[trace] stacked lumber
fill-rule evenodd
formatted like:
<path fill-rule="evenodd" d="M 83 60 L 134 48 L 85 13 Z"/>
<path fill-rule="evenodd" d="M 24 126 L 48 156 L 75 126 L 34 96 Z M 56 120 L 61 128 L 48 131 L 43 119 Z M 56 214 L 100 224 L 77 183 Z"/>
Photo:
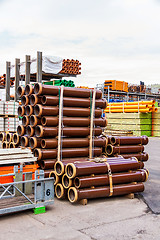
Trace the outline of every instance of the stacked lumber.
<path fill-rule="evenodd" d="M 55 193 L 57 198 L 60 199 L 68 198 L 68 200 L 72 203 L 83 200 L 83 204 L 87 204 L 87 199 L 96 198 L 106 197 L 117 196 L 136 193 L 144 191 L 144 186 L 143 182 L 147 180 L 149 174 L 148 170 L 144 168 L 144 163 L 139 161 L 135 158 L 131 158 L 125 159 L 121 156 L 110 158 L 96 158 L 91 160 L 81 161 L 77 161 L 69 163 L 64 161 L 60 162 L 56 162 L 54 171 L 49 174 L 55 178 Z"/>
<path fill-rule="evenodd" d="M 81 64 L 78 60 L 70 59 L 72 60 L 68 59 L 63 59 L 62 69 L 59 73 L 75 75 L 81 74 L 80 69 L 81 71 Z"/>
<path fill-rule="evenodd" d="M 133 135 L 140 136 L 144 135 L 151 136 L 152 130 L 152 113 L 106 113 L 106 117 L 108 121 L 108 126 L 110 126 L 109 128 L 107 127 L 105 131 L 109 130 L 109 131 L 113 130 L 122 131 L 128 131 L 133 132 Z"/>
<path fill-rule="evenodd" d="M 120 91 L 128 92 L 128 82 L 121 81 L 115 80 L 105 80 L 104 85 L 104 89 L 108 89 L 109 86 L 109 90 L 113 90 Z"/>
<path fill-rule="evenodd" d="M 153 112 L 152 115 L 152 136 L 159 137 L 160 137 L 160 107 L 156 108 L 158 109 L 157 112 Z"/>
<path fill-rule="evenodd" d="M 146 101 L 130 102 L 113 103 L 109 103 L 106 109 L 105 110 L 106 113 L 122 113 L 120 112 L 126 113 L 143 112 L 141 113 L 152 112 L 156 112 L 157 110 L 157 108 L 155 106 L 155 101 L 153 100 L 151 101 Z"/>
<path fill-rule="evenodd" d="M 2 144 L 1 143 L 1 148 L 5 149 L 6 148 L 18 148 L 20 145 L 20 138 L 17 133 L 9 132 L 0 132 L 0 140 Z"/>
<path fill-rule="evenodd" d="M 107 157 L 115 157 L 119 155 L 126 159 L 131 157 L 135 157 L 140 161 L 147 161 L 149 157 L 147 153 L 145 152 L 144 151 L 144 145 L 147 145 L 148 143 L 148 137 L 146 136 L 108 136 L 108 143 L 105 149 L 105 150 Z"/>
<path fill-rule="evenodd" d="M 15 149 L 0 149 L 0 165 L 6 165 L 10 164 L 13 165 L 17 163 L 22 163 L 35 162 L 36 160 L 36 159 L 33 155 L 31 151 L 29 149 L 25 149 L 17 148 Z"/>
<path fill-rule="evenodd" d="M 25 91 L 22 86 L 18 88 L 18 93 L 21 98 L 22 106 L 19 106 L 17 115 L 22 116 L 22 125 L 18 126 L 17 132 L 21 138 L 21 146 L 25 147 L 29 147 L 33 150 L 36 157 L 37 157 L 39 166 L 43 169 L 49 169 L 48 172 L 52 170 L 57 159 L 57 155 L 59 123 L 59 103 L 60 98 L 59 96 L 61 88 L 53 86 L 36 83 L 33 89 L 32 85 L 26 85 Z M 61 143 L 62 147 L 61 152 L 61 158 L 65 159 L 66 158 L 89 157 L 89 146 L 90 142 L 89 138 L 90 134 L 90 115 L 92 106 L 93 90 L 63 87 L 64 91 L 62 117 L 63 125 L 60 138 L 62 136 Z M 102 153 L 102 147 L 104 147 L 106 143 L 106 139 L 100 136 L 102 133 L 102 127 L 105 127 L 107 122 L 106 119 L 101 117 L 102 111 L 106 106 L 106 100 L 102 98 L 102 92 L 96 89 L 95 112 L 93 135 L 93 141 L 94 145 L 93 150 L 93 156 L 100 156 Z"/>

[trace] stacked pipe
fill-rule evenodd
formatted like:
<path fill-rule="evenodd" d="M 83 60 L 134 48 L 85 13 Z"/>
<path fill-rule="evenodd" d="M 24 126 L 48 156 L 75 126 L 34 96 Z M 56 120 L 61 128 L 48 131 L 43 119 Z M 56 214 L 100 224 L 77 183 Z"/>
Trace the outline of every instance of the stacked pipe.
<path fill-rule="evenodd" d="M 42 169 L 47 170 L 48 174 L 52 170 L 57 159 L 57 152 L 58 142 L 57 138 L 58 134 L 59 114 L 59 96 L 61 87 L 40 84 L 36 83 L 33 89 L 33 85 L 27 85 L 25 89 L 22 87 L 18 87 L 18 93 L 21 98 L 22 106 L 19 106 L 17 115 L 22 116 L 22 125 L 18 126 L 17 132 L 21 138 L 21 146 L 26 147 L 30 147 L 33 151 L 38 160 L 38 164 Z M 62 150 L 61 155 L 62 159 L 70 158 L 89 157 L 89 150 L 90 120 L 90 108 L 93 90 L 72 88 L 64 87 L 63 108 L 63 115 L 62 119 L 63 123 L 63 130 L 62 128 L 63 137 L 61 143 Z M 106 119 L 101 117 L 102 111 L 106 106 L 106 100 L 102 98 L 102 91 L 96 90 L 95 110 L 94 127 L 94 141 L 93 156 L 100 156 L 102 153 L 102 147 L 106 147 L 106 138 L 100 136 L 102 133 L 102 127 L 106 127 Z"/>
<path fill-rule="evenodd" d="M 81 74 L 80 69 L 81 71 L 81 64 L 78 60 L 68 59 L 63 59 L 62 67 L 62 71 L 61 69 L 60 73 L 67 74 L 72 74 L 74 75 Z"/>
<path fill-rule="evenodd" d="M 0 86 L 5 86 L 6 84 L 6 74 L 2 74 L 4 75 L 0 76 Z M 10 86 L 13 86 L 14 84 L 15 79 L 10 79 Z"/>
<path fill-rule="evenodd" d="M 151 101 L 144 101 L 132 102 L 110 103 L 108 105 L 104 111 L 107 113 L 123 113 L 140 112 L 144 113 L 149 112 L 157 112 L 157 108 L 155 106 L 155 101 L 153 100 Z"/>
<path fill-rule="evenodd" d="M 66 161 L 56 162 L 55 165 L 54 171 L 49 174 L 55 178 L 55 193 L 58 199 L 68 198 L 68 199 L 72 204 L 80 200 L 85 199 L 126 195 L 132 193 L 144 192 L 144 186 L 143 182 L 147 180 L 149 174 L 148 170 L 144 168 L 144 163 L 139 161 L 133 157 L 125 159 L 121 156 L 110 158 L 96 158 L 90 161 L 86 159 L 79 161 L 73 160 L 71 163 L 70 160 Z"/>
<path fill-rule="evenodd" d="M 2 144 L 1 146 L 3 149 L 8 148 L 15 148 L 19 147 L 20 143 L 20 138 L 17 133 L 9 132 L 1 132 L 0 135 L 0 140 Z"/>
<path fill-rule="evenodd" d="M 146 136 L 108 136 L 108 143 L 106 147 L 105 151 L 108 157 L 111 157 L 120 155 L 124 157 L 126 159 L 131 157 L 135 157 L 140 161 L 147 161 L 149 157 L 147 153 L 145 152 L 144 151 L 144 145 L 147 145 L 148 143 L 148 137 Z"/>

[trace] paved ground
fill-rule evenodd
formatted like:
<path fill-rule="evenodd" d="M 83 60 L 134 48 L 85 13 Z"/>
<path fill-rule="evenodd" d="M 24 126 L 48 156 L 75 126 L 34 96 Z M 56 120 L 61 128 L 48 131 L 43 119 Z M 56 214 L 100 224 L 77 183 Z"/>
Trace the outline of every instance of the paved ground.
<path fill-rule="evenodd" d="M 155 213 L 160 213 L 160 138 L 151 138 L 149 139 L 149 143 L 145 148 L 145 150 L 148 154 L 149 152 L 149 162 L 148 160 L 145 164 L 145 167 L 149 169 L 150 174 L 149 177 L 149 181 L 146 182 L 145 186 L 145 190 L 143 194 L 144 200 L 151 210 Z"/>
<path fill-rule="evenodd" d="M 73 205 L 66 201 L 59 201 L 55 200 L 54 206 L 48 208 L 48 210 L 45 214 L 35 215 L 30 211 L 7 216 L 0 218 L 0 239 L 19 239 L 17 240 L 25 239 L 29 240 L 32 239 L 62 240 L 62 239 L 71 240 L 119 240 L 141 239 L 150 240 L 160 240 L 160 215 L 153 212 L 160 212 L 160 198 L 158 186 L 159 182 L 159 171 L 160 163 L 158 163 L 158 156 L 160 152 L 160 139 L 151 138 L 149 144 L 146 149 L 150 154 L 150 160 L 146 165 L 150 171 L 150 178 L 146 185 L 146 189 L 144 194 L 144 198 L 147 203 L 145 205 L 143 198 L 139 196 L 138 198 L 132 199 L 128 199 L 124 197 L 119 197 L 107 199 L 90 200 L 87 206 L 77 205 Z M 152 202 L 150 200 L 152 195 Z"/>

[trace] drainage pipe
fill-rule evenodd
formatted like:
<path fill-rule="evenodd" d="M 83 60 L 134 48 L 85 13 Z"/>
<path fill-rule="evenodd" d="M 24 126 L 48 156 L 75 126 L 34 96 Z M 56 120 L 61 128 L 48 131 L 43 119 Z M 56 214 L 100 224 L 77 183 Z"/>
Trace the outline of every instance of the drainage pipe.
<path fill-rule="evenodd" d="M 37 125 L 41 124 L 41 118 L 36 117 L 38 116 L 32 115 L 30 117 L 30 124 L 33 128 L 34 127 Z"/>
<path fill-rule="evenodd" d="M 63 138 L 62 141 L 62 147 L 65 148 L 84 147 L 88 147 L 89 145 L 89 138 Z M 41 147 L 46 149 L 49 148 L 57 148 L 58 144 L 58 140 L 55 138 L 50 138 L 46 139 L 42 139 L 41 143 Z M 106 145 L 106 139 L 104 138 L 100 138 L 95 138 L 94 139 L 93 143 L 94 147 L 105 147 Z"/>
<path fill-rule="evenodd" d="M 34 106 L 37 104 L 41 104 L 41 102 L 42 96 L 38 96 L 34 94 L 33 93 L 30 97 L 30 103 L 33 107 Z"/>
<path fill-rule="evenodd" d="M 25 107 L 23 106 L 19 106 L 18 109 L 18 116 L 22 116 L 25 115 Z"/>
<path fill-rule="evenodd" d="M 67 195 L 67 190 L 63 187 L 61 183 L 58 183 L 55 187 L 55 194 L 58 199 L 64 199 Z"/>
<path fill-rule="evenodd" d="M 77 176 L 82 176 L 94 174 L 103 174 L 108 173 L 108 166 L 105 162 L 101 163 L 94 162 L 92 161 L 87 161 L 89 162 L 70 163 L 68 163 L 65 170 L 67 175 L 69 178 L 73 178 Z M 111 161 L 108 159 L 107 158 L 107 163 L 109 163 L 112 173 L 125 172 L 123 171 L 135 170 L 140 169 L 144 167 L 144 163 L 142 162 L 137 162 L 139 161 L 135 158 L 129 158 L 131 159 L 126 159 L 126 161 L 116 160 L 118 161 Z"/>
<path fill-rule="evenodd" d="M 72 88 L 68 87 L 64 87 L 64 96 L 67 97 L 72 97 L 89 98 L 92 94 L 93 96 L 93 89 Z M 35 83 L 34 89 L 34 93 L 37 95 L 55 95 L 55 96 L 59 95 L 59 89 L 61 89 L 57 86 L 45 85 L 40 84 L 42 83 Z M 96 90 L 96 99 L 102 98 L 102 92 L 100 90 Z"/>
<path fill-rule="evenodd" d="M 84 127 L 64 127 L 63 130 L 63 136 L 70 137 L 85 137 L 90 135 L 90 128 Z M 58 127 L 45 127 L 38 125 L 35 129 L 35 135 L 38 137 L 56 137 L 58 134 Z M 98 128 L 94 128 L 94 136 L 98 136 L 102 134 L 102 129 L 97 127 Z"/>
<path fill-rule="evenodd" d="M 113 146 L 110 144 L 108 144 L 106 148 L 106 152 L 108 156 L 109 155 L 110 157 L 110 155 L 119 154 L 119 155 L 123 153 L 139 153 L 144 151 L 144 146 L 140 145 L 133 145 L 117 146 Z"/>
<path fill-rule="evenodd" d="M 22 86 L 18 86 L 17 90 L 17 94 L 20 99 L 25 93 L 25 88 Z"/>
<path fill-rule="evenodd" d="M 144 169 L 140 169 L 140 170 L 135 171 L 112 174 L 112 178 L 113 184 L 121 184 L 135 182 L 143 182 L 147 180 L 149 172 Z M 76 177 L 74 180 L 74 186 L 77 188 L 84 188 L 94 186 L 102 186 L 109 185 L 110 183 L 108 174 L 102 175 L 96 175 L 92 174 L 94 175 L 88 176 Z"/>
<path fill-rule="evenodd" d="M 26 132 L 26 128 L 22 125 L 19 125 L 17 128 L 17 132 L 19 136 L 23 136 Z"/>
<path fill-rule="evenodd" d="M 68 107 L 86 107 L 86 108 L 90 107 L 91 103 L 90 99 L 88 98 L 80 98 L 74 97 L 76 98 L 70 97 L 64 97 L 63 100 L 63 106 Z M 55 106 L 59 105 L 59 96 L 55 96 L 43 95 L 41 102 L 43 105 L 50 106 Z M 96 107 L 100 108 L 105 109 L 107 105 L 107 103 L 106 99 L 102 98 L 104 99 L 99 99 L 95 100 L 95 107 L 98 108 Z"/>
<path fill-rule="evenodd" d="M 115 136 L 111 137 L 111 145 L 139 145 L 137 144 L 143 145 L 147 145 L 148 143 L 148 137 L 146 136 Z"/>
<path fill-rule="evenodd" d="M 30 120 L 28 116 L 24 115 L 22 118 L 22 125 L 25 127 L 29 125 Z"/>
<path fill-rule="evenodd" d="M 38 104 L 34 106 L 34 114 L 39 117 L 42 116 L 55 116 L 59 115 L 59 107 L 57 106 L 45 106 Z M 82 108 L 64 107 L 63 110 L 63 116 L 72 117 L 89 117 L 90 115 L 90 108 Z M 102 110 L 100 109 L 95 109 L 95 116 L 96 118 L 100 118 L 102 114 Z"/>
<path fill-rule="evenodd" d="M 86 127 L 90 126 L 90 118 L 78 117 L 63 117 L 63 124 L 64 126 L 79 127 Z M 41 120 L 41 124 L 44 126 L 58 126 L 58 117 L 44 116 L 43 116 Z M 94 125 L 96 126 L 105 127 L 107 124 L 107 120 L 104 118 L 95 118 L 94 121 Z"/>
<path fill-rule="evenodd" d="M 35 132 L 35 128 L 29 125 L 26 127 L 26 135 L 30 137 L 32 137 L 33 136 Z"/>
<path fill-rule="evenodd" d="M 149 154 L 145 152 L 141 153 L 136 153 L 122 154 L 120 155 L 123 156 L 126 160 L 126 158 L 135 157 L 140 161 L 147 161 L 149 158 Z"/>
<path fill-rule="evenodd" d="M 34 86 L 30 84 L 27 84 L 25 88 L 25 93 L 28 97 L 29 96 L 34 92 Z"/>
<path fill-rule="evenodd" d="M 65 148 L 67 149 L 62 149 L 62 157 L 64 158 L 81 157 L 88 157 L 89 153 L 89 148 Z M 34 156 L 37 157 L 38 160 L 44 159 L 57 158 L 57 149 L 41 149 L 37 148 L 35 149 L 34 150 Z M 96 156 L 100 156 L 102 153 L 102 148 L 98 148 L 98 147 L 93 149 L 93 154 L 96 158 Z"/>
<path fill-rule="evenodd" d="M 41 138 L 31 137 L 30 136 L 29 143 L 29 147 L 32 149 L 36 148 L 40 148 L 41 146 Z"/>
<path fill-rule="evenodd" d="M 110 187 L 106 186 L 102 186 L 104 187 L 87 188 L 81 189 L 77 189 L 74 187 L 69 188 L 68 193 L 68 198 L 71 203 L 77 202 L 78 200 L 85 199 L 96 198 L 105 197 L 109 197 L 110 195 Z M 132 193 L 143 192 L 144 190 L 144 184 L 142 183 L 129 183 L 131 184 L 114 185 L 113 188 L 113 196 L 117 196 L 124 195 Z"/>
<path fill-rule="evenodd" d="M 23 147 L 27 147 L 29 142 L 29 140 L 28 136 L 22 136 L 21 138 L 20 145 Z"/>

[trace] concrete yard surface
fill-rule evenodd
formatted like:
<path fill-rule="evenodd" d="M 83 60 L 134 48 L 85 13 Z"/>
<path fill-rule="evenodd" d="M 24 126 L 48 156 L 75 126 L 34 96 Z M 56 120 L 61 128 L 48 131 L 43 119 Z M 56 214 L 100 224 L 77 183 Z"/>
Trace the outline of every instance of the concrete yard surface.
<path fill-rule="evenodd" d="M 142 195 L 138 195 L 133 199 L 129 199 L 125 197 L 117 197 L 89 200 L 87 205 L 73 204 L 69 203 L 67 200 L 59 201 L 56 198 L 54 205 L 47 208 L 47 212 L 43 214 L 34 215 L 32 211 L 27 211 L 18 213 L 0 217 L 0 239 L 11 239 L 44 240 L 42 239 L 51 240 L 103 240 L 110 239 L 124 240 L 137 239 L 153 240 L 151 239 L 160 240 L 160 222 L 159 207 L 160 197 L 159 190 L 155 189 L 155 183 L 159 184 L 159 179 L 158 170 L 160 166 L 160 160 L 155 157 L 160 155 L 160 138 L 151 138 L 146 150 L 150 155 L 150 160 L 145 164 L 151 173 L 147 184 L 145 182 L 146 188 L 142 198 Z M 147 199 L 148 194 L 151 202 L 154 197 L 152 207 Z M 154 194 L 152 194 L 152 188 Z M 153 198 L 151 199 L 151 194 Z"/>

